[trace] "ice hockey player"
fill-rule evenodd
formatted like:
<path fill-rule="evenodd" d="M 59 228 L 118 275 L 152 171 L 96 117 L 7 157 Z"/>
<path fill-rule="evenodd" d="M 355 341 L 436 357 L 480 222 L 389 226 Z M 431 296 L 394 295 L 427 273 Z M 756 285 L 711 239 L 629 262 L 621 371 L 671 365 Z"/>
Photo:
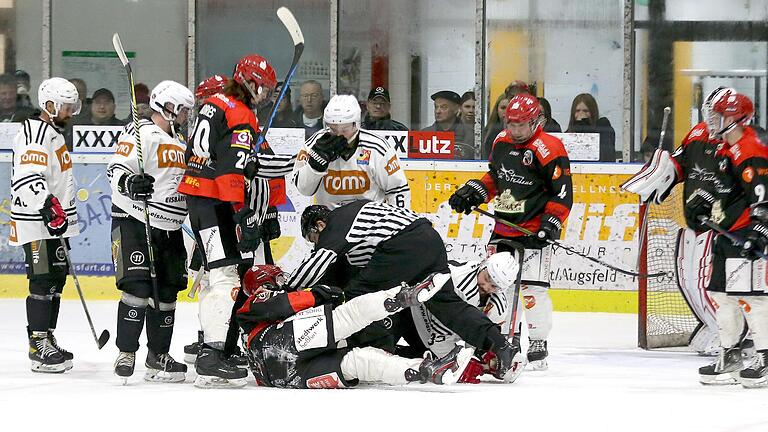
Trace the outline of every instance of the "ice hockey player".
<path fill-rule="evenodd" d="M 498 252 L 481 261 L 459 262 L 449 261 L 450 274 L 455 293 L 464 301 L 482 311 L 491 322 L 503 328 L 508 317 L 508 300 L 507 293 L 511 294 L 519 273 L 519 263 L 510 252 Z M 423 343 L 436 357 L 443 357 L 461 341 L 460 337 L 432 315 L 424 305 L 420 304 L 410 309 L 416 328 Z M 478 382 L 477 377 L 484 373 L 493 373 L 494 353 L 477 350 L 461 382 Z M 516 366 L 517 373 L 508 380 L 513 382 L 522 371 L 522 363 Z"/>
<path fill-rule="evenodd" d="M 740 382 L 746 387 L 765 386 L 768 381 L 768 367 L 766 363 L 768 351 L 768 304 L 762 284 L 763 277 L 753 277 L 764 262 L 756 260 L 758 253 L 765 252 L 768 245 L 768 204 L 765 194 L 768 183 L 768 148 L 758 140 L 753 129 L 747 127 L 754 116 L 754 106 L 749 98 L 728 87 L 716 92 L 705 108 L 706 130 L 700 124 L 691 131 L 681 147 L 671 156 L 666 151 L 657 151 L 649 165 L 624 185 L 625 189 L 639 194 L 643 201 L 665 199 L 675 182 L 684 181 L 684 212 L 688 226 L 699 227 L 704 216 L 737 238 L 746 240 L 743 245 L 737 245 L 723 235 L 715 236 L 712 252 L 712 269 L 707 289 L 714 305 L 722 350 L 714 363 L 699 369 L 700 381 L 704 384 L 736 384 Z M 756 353 L 751 364 L 744 368 L 739 344 L 743 333 L 745 318 L 753 337 Z M 710 139 L 723 139 L 714 150 L 714 157 L 706 153 L 706 146 L 691 146 L 698 135 L 708 134 Z"/>
<path fill-rule="evenodd" d="M 144 363 L 147 369 L 144 379 L 148 381 L 184 382 L 187 366 L 175 361 L 169 353 L 173 331 L 177 293 L 187 288 L 186 257 L 181 226 L 187 214 L 185 195 L 178 193 L 178 186 L 185 170 L 184 157 L 187 142 L 176 132 L 180 124 L 184 124 L 194 103 L 192 92 L 177 82 L 166 80 L 159 83 L 151 91 L 149 104 L 152 111 L 151 117 L 139 120 L 138 127 L 141 149 L 137 147 L 135 124 L 129 123 L 120 137 L 116 150 L 108 166 L 108 174 L 112 191 L 112 250 L 117 288 L 123 293 L 118 305 L 116 345 L 120 351 L 114 365 L 114 373 L 125 382 L 134 372 L 136 353 L 139 347 L 139 339 L 146 320 L 148 354 Z M 150 276 L 148 246 L 153 248 L 157 278 L 159 304 L 154 304 L 153 283 Z M 146 203 L 150 217 L 151 245 L 147 245 L 144 207 Z M 139 154 L 143 156 L 144 174 L 139 171 Z"/>
<path fill-rule="evenodd" d="M 404 283 L 416 284 L 433 272 L 448 273 L 448 261 L 444 243 L 429 221 L 408 210 L 393 206 L 386 203 L 358 200 L 332 210 L 320 205 L 311 205 L 304 210 L 301 220 L 302 236 L 315 245 L 313 251 L 288 278 L 286 285 L 291 289 L 314 286 L 336 260 L 343 260 L 360 270 L 342 287 L 348 299 L 365 294 Z M 428 310 L 447 327 L 459 335 L 469 345 L 494 352 L 499 359 L 498 378 L 509 378 L 520 351 L 512 346 L 500 332 L 499 328 L 478 309 L 458 298 L 449 280 L 443 289 L 425 303 Z M 391 336 L 390 343 L 379 345 L 392 350 L 399 335 L 399 323 L 392 323 L 390 327 L 380 333 Z M 373 332 L 373 325 L 365 331 Z M 357 343 L 365 345 L 359 338 Z"/>
<path fill-rule="evenodd" d="M 248 349 L 251 360 L 251 368 L 258 385 L 285 388 L 342 388 L 355 386 L 358 382 L 402 385 L 416 381 L 450 385 L 458 380 L 470 359 L 473 350 L 457 345 L 443 358 L 428 356 L 424 359 L 409 359 L 392 355 L 380 349 L 371 347 L 345 347 L 345 339 L 373 322 L 412 306 L 419 305 L 437 293 L 449 277 L 444 274 L 430 276 L 419 284 L 400 286 L 359 296 L 344 303 L 344 293 L 340 288 L 324 285 L 316 285 L 309 289 L 290 292 L 279 291 L 277 280 L 257 276 L 253 278 L 265 281 L 263 285 L 248 285 L 249 275 L 244 277 L 244 288 L 250 295 L 244 306 L 238 311 L 238 320 L 248 338 Z M 264 273 L 258 267 L 253 270 L 268 276 L 276 273 L 268 268 Z"/>
<path fill-rule="evenodd" d="M 25 120 L 13 143 L 13 169 L 11 181 L 11 225 L 9 240 L 10 246 L 22 246 L 25 254 L 25 266 L 29 283 L 29 294 L 26 300 L 29 346 L 29 356 L 32 372 L 61 373 L 72 368 L 73 355 L 59 346 L 54 335 L 60 308 L 60 297 L 69 271 L 62 240 L 79 234 L 77 219 L 72 161 L 66 146 L 63 131 L 70 119 L 80 111 L 80 100 L 75 86 L 64 78 L 54 77 L 41 82 L 38 91 L 38 101 L 41 112 L 39 117 Z"/>
<path fill-rule="evenodd" d="M 358 199 L 367 199 L 375 201 L 384 201 L 394 206 L 410 209 L 411 192 L 399 159 L 394 149 L 383 139 L 360 127 L 361 110 L 357 99 L 351 95 L 335 95 L 328 103 L 322 117 L 326 127 L 311 136 L 297 156 L 293 181 L 300 193 L 307 196 L 315 196 L 317 204 L 326 206 L 332 209 Z"/>
<path fill-rule="evenodd" d="M 545 240 L 558 240 L 562 226 L 569 214 L 573 198 L 570 164 L 566 151 L 561 141 L 543 131 L 544 117 L 537 98 L 528 94 L 518 94 L 511 99 L 505 113 L 507 127 L 495 138 L 489 159 L 489 171 L 480 179 L 471 179 L 449 198 L 449 204 L 456 212 L 469 214 L 474 207 L 493 200 L 493 210 L 495 215 L 535 233 L 537 236 L 527 236 L 497 221 L 490 241 L 511 238 L 525 246 L 524 263 L 522 270 L 522 291 L 525 301 L 525 313 L 529 329 L 529 346 L 527 357 L 533 369 L 542 370 L 547 368 L 547 338 L 552 326 L 552 303 L 549 295 L 551 248 Z M 496 250 L 514 252 L 511 248 L 500 242 Z"/>
<path fill-rule="evenodd" d="M 240 288 L 238 265 L 252 261 L 252 253 L 263 243 L 259 225 L 267 210 L 269 187 L 251 188 L 246 197 L 246 168 L 259 179 L 281 177 L 291 172 L 296 156 L 268 155 L 252 152 L 260 129 L 252 109 L 267 101 L 276 84 L 275 72 L 263 57 L 252 53 L 242 58 L 235 67 L 232 79 L 227 82 L 223 91 L 206 100 L 199 110 L 186 155 L 187 169 L 178 190 L 187 195 L 190 221 L 197 245 L 204 245 L 205 268 L 209 271 L 209 283 L 200 293 L 200 317 L 204 342 L 196 362 L 198 377 L 195 384 L 199 387 L 221 386 L 226 387 L 241 386 L 245 384 L 246 371 L 227 362 L 224 351 L 234 300 Z M 253 182 L 258 186 L 267 182 Z"/>

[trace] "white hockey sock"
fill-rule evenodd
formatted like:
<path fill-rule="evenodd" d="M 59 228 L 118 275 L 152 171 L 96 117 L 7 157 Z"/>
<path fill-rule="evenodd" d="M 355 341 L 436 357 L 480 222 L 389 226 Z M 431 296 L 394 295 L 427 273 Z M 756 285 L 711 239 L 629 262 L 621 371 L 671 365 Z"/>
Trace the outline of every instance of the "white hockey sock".
<path fill-rule="evenodd" d="M 420 359 L 408 359 L 390 354 L 380 349 L 371 347 L 365 347 L 363 348 L 355 348 L 345 355 L 341 362 L 341 370 L 345 379 L 349 380 L 353 379 L 357 379 L 363 382 L 373 383 L 374 382 L 392 385 L 402 385 L 408 382 L 405 378 L 405 371 L 410 368 L 417 370 L 422 360 Z"/>
<path fill-rule="evenodd" d="M 339 306 L 332 311 L 334 335 L 336 342 L 344 339 L 361 330 L 376 321 L 381 320 L 390 315 L 384 307 L 384 301 L 388 298 L 392 298 L 400 291 L 400 287 L 396 287 L 388 290 L 369 293 L 355 298 Z"/>
<path fill-rule="evenodd" d="M 209 283 L 206 287 L 201 286 L 199 302 L 199 317 L 204 336 L 204 342 L 208 344 L 225 341 L 229 326 L 229 322 L 234 304 L 233 291 L 239 287 L 239 280 L 236 266 L 227 266 L 220 268 L 212 269 L 209 274 Z"/>
<path fill-rule="evenodd" d="M 716 306 L 716 316 L 719 329 L 721 344 L 724 348 L 729 348 L 739 344 L 745 320 L 740 306 L 738 297 L 729 295 L 722 292 L 710 292 L 710 296 Z"/>
<path fill-rule="evenodd" d="M 764 296 L 746 296 L 741 298 L 740 306 L 745 316 L 754 344 L 755 350 L 763 350 L 768 349 L 768 298 Z"/>
<path fill-rule="evenodd" d="M 528 323 L 529 335 L 529 339 L 537 339 L 546 340 L 551 330 L 552 324 L 552 302 L 549 293 L 549 289 L 541 286 L 528 285 L 523 287 L 522 291 L 525 307 L 525 316 Z"/>

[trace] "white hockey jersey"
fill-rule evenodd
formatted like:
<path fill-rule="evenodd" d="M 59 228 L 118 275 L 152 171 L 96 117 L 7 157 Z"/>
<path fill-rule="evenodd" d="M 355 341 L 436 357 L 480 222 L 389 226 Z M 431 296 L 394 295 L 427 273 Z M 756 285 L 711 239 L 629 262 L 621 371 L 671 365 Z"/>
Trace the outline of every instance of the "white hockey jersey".
<path fill-rule="evenodd" d="M 502 325 L 507 318 L 508 305 L 507 300 L 507 294 L 503 291 L 498 291 L 486 297 L 481 295 L 477 282 L 477 275 L 482 270 L 481 261 L 473 261 L 465 263 L 461 263 L 450 261 L 449 267 L 455 292 L 465 302 L 482 310 L 489 319 L 495 324 Z M 414 323 L 422 341 L 429 350 L 439 357 L 446 355 L 462 339 L 430 313 L 425 305 L 421 304 L 411 308 Z"/>
<path fill-rule="evenodd" d="M 330 130 L 326 128 L 319 131 L 310 137 L 299 152 L 294 169 L 293 181 L 299 192 L 306 196 L 315 196 L 318 204 L 327 206 L 332 209 L 359 199 L 368 199 L 374 201 L 383 201 L 400 208 L 410 208 L 411 194 L 407 179 L 395 150 L 383 139 L 363 129 L 359 130 L 357 150 L 348 160 L 340 157 L 330 163 L 327 172 L 316 172 L 307 162 L 307 150 L 312 147 L 319 138 Z"/>
<path fill-rule="evenodd" d="M 154 191 L 148 203 L 151 227 L 169 231 L 178 230 L 187 215 L 186 196 L 176 191 L 186 169 L 185 160 L 186 144 L 181 137 L 172 137 L 151 121 L 143 118 L 139 123 L 140 136 L 145 173 L 155 178 Z M 110 179 L 113 204 L 140 222 L 145 223 L 144 206 L 143 201 L 134 201 L 118 191 L 118 182 L 123 175 L 138 174 L 138 158 L 133 123 L 127 125 L 120 137 L 115 152 L 108 165 L 107 172 Z"/>
<path fill-rule="evenodd" d="M 44 224 L 40 211 L 43 207 L 46 197 L 50 194 L 57 197 L 67 215 L 68 227 L 62 237 L 71 237 L 79 234 L 75 201 L 75 190 L 71 156 L 67 149 L 63 134 L 54 126 L 37 118 L 32 118 L 23 122 L 22 128 L 16 136 L 13 145 L 13 171 L 11 181 L 11 228 L 8 243 L 13 246 L 20 246 L 32 241 L 52 238 Z"/>

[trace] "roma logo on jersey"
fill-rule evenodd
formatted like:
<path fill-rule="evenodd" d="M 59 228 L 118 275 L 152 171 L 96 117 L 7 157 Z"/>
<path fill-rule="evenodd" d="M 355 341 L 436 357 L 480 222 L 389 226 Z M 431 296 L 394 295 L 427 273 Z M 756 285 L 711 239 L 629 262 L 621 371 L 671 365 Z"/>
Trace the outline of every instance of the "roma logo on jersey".
<path fill-rule="evenodd" d="M 118 142 L 117 147 L 116 145 L 115 153 L 122 156 L 127 157 L 129 156 L 133 148 L 133 143 L 124 141 L 120 141 L 122 142 Z"/>
<path fill-rule="evenodd" d="M 47 166 L 48 162 L 48 156 L 45 152 L 30 150 L 22 154 L 20 163 L 23 165 L 26 164 L 31 164 L 43 166 Z"/>
<path fill-rule="evenodd" d="M 186 169 L 184 150 L 173 144 L 160 144 L 158 147 L 157 152 L 158 168 L 177 168 Z"/>
<path fill-rule="evenodd" d="M 61 170 L 63 172 L 68 170 L 72 168 L 72 162 L 70 153 L 67 149 L 66 145 L 62 145 L 60 148 L 55 151 L 57 157 L 60 164 Z"/>
<path fill-rule="evenodd" d="M 359 195 L 364 193 L 370 189 L 370 180 L 368 176 L 364 171 L 350 170 L 329 170 L 323 180 L 325 190 L 331 195 Z"/>

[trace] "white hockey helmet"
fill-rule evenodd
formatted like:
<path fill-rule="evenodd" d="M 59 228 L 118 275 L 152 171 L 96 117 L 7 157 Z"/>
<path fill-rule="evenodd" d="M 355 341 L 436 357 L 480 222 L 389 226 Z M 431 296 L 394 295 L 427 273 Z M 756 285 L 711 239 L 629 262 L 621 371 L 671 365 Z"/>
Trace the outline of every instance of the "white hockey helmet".
<path fill-rule="evenodd" d="M 503 290 L 511 288 L 516 282 L 519 269 L 519 264 L 511 252 L 498 252 L 487 258 L 485 262 L 485 266 L 491 279 L 496 287 Z"/>
<path fill-rule="evenodd" d="M 192 93 L 188 88 L 181 84 L 170 80 L 165 80 L 156 85 L 152 90 L 150 96 L 150 104 L 151 109 L 161 114 L 166 121 L 173 121 L 177 117 L 183 108 L 191 109 L 194 104 L 194 97 Z M 169 109 L 165 106 L 170 103 L 172 107 Z"/>
<path fill-rule="evenodd" d="M 40 108 L 52 118 L 56 117 L 65 104 L 69 104 L 73 105 L 72 114 L 76 115 L 80 113 L 81 104 L 77 90 L 74 84 L 63 78 L 57 77 L 53 77 L 43 81 L 38 88 L 38 103 Z M 48 101 L 53 102 L 54 108 L 54 112 L 48 111 L 46 107 Z"/>
<path fill-rule="evenodd" d="M 353 123 L 359 128 L 361 116 L 361 109 L 356 97 L 352 95 L 335 95 L 329 101 L 324 110 L 323 120 L 326 125 L 331 124 L 346 124 Z"/>

